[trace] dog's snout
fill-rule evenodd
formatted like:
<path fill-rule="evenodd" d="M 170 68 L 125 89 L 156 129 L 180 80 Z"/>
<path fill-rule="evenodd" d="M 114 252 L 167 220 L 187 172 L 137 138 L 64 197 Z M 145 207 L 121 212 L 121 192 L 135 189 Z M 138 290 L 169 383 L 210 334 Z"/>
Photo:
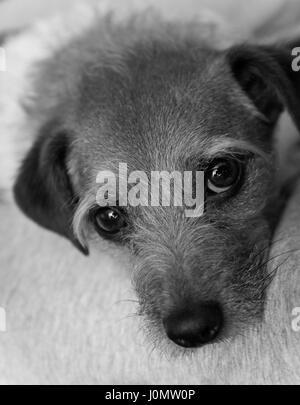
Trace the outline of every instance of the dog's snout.
<path fill-rule="evenodd" d="M 220 306 L 216 303 L 203 303 L 195 309 L 187 309 L 172 313 L 172 314 L 165 319 L 163 323 L 168 337 L 178 345 L 188 348 L 198 347 L 211 342 L 217 337 L 221 330 L 223 323 L 223 314 Z"/>

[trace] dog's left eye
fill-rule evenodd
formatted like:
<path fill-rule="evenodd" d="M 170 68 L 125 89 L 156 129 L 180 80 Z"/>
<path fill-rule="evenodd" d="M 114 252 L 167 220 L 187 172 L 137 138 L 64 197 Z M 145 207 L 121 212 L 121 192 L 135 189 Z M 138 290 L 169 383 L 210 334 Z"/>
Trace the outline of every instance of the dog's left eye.
<path fill-rule="evenodd" d="M 225 159 L 217 159 L 211 163 L 206 173 L 207 185 L 207 189 L 214 194 L 218 194 L 223 193 L 230 190 L 238 184 L 241 178 L 242 168 L 241 163 L 235 160 Z"/>
<path fill-rule="evenodd" d="M 119 232 L 126 224 L 125 218 L 121 212 L 115 208 L 106 207 L 98 210 L 94 213 L 94 222 L 97 230 L 103 233 L 111 234 L 115 234 Z"/>

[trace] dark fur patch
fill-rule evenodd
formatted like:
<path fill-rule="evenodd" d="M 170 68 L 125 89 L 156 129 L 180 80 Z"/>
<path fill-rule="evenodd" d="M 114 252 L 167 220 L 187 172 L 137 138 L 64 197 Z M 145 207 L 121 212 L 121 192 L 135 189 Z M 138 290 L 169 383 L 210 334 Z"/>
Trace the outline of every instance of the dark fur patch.
<path fill-rule="evenodd" d="M 67 168 L 66 163 L 69 144 L 68 136 L 63 132 L 55 132 L 57 124 L 52 122 L 43 127 L 34 145 L 25 159 L 20 169 L 19 175 L 14 187 L 14 193 L 16 201 L 19 206 L 26 215 L 40 225 L 46 228 L 70 239 L 83 253 L 88 254 L 87 250 L 79 244 L 73 234 L 72 227 L 72 221 L 76 206 L 76 197 L 73 192 L 70 180 L 67 174 Z"/>

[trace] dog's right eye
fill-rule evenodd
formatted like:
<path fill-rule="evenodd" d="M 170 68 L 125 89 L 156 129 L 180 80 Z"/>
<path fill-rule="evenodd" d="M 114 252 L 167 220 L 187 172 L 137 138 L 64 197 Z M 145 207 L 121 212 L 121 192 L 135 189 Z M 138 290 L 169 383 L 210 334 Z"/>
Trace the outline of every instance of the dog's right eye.
<path fill-rule="evenodd" d="M 213 161 L 210 166 L 206 173 L 207 187 L 208 191 L 214 194 L 218 194 L 226 192 L 231 190 L 237 186 L 241 179 L 242 173 L 242 166 L 240 162 L 236 160 L 230 159 L 218 159 Z"/>
<path fill-rule="evenodd" d="M 121 211 L 115 208 L 105 207 L 106 208 L 101 208 L 97 210 L 93 213 L 93 221 L 97 231 L 102 234 L 104 233 L 112 235 L 118 233 L 122 228 L 126 226 L 126 222 L 124 216 Z"/>

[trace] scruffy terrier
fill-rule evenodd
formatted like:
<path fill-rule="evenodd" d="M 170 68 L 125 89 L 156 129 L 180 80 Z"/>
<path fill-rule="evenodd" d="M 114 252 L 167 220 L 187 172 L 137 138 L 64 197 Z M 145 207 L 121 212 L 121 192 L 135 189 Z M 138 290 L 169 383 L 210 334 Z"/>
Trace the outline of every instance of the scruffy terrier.
<path fill-rule="evenodd" d="M 186 348 L 194 348 L 230 337 L 262 318 L 266 292 L 273 275 L 267 271 L 268 251 L 283 204 L 273 132 L 283 110 L 287 110 L 300 128 L 298 75 L 291 69 L 290 46 L 263 47 L 245 44 L 219 50 L 192 27 L 160 22 L 151 30 L 136 19 L 117 25 L 108 19 L 103 19 L 95 26 L 42 63 L 35 73 L 35 96 L 27 113 L 38 116 L 41 124 L 33 145 L 21 166 L 14 188 L 16 201 L 24 213 L 40 225 L 67 238 L 87 256 L 90 239 L 103 238 L 128 247 L 135 261 L 133 280 L 140 304 L 140 311 L 155 334 L 166 335 L 176 344 Z M 183 207 L 112 206 L 103 208 L 96 204 L 97 184 L 95 180 L 99 171 L 109 170 L 117 173 L 119 162 L 126 162 L 130 171 L 203 171 L 205 175 L 205 209 L 202 217 L 186 218 Z"/>

